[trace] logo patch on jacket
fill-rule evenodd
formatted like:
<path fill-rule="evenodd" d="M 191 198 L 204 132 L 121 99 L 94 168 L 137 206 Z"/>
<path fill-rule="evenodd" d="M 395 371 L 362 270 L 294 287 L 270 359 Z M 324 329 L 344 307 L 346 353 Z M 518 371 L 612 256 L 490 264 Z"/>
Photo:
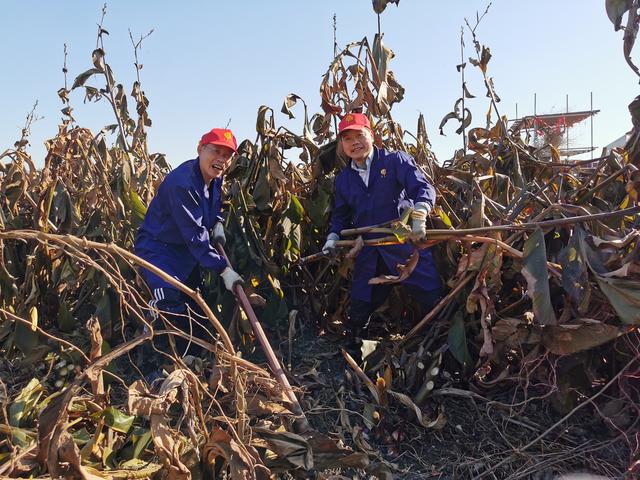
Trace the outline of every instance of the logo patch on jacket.
<path fill-rule="evenodd" d="M 382 178 L 386 177 L 387 171 L 387 170 L 383 168 L 383 169 L 380 170 L 380 175 Z"/>

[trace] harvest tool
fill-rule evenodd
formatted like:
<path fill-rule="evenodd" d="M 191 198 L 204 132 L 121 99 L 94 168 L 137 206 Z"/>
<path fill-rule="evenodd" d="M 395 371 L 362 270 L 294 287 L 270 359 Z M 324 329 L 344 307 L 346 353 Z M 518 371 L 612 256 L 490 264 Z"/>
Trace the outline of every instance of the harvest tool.
<path fill-rule="evenodd" d="M 233 292 L 239 304 L 246 314 L 250 321 L 253 331 L 262 347 L 270 367 L 276 379 L 280 384 L 292 405 L 292 411 L 297 416 L 296 427 L 301 433 L 309 430 L 310 426 L 299 402 L 280 364 L 252 307 L 244 290 L 240 284 L 233 286 Z M 225 258 L 229 267 L 231 265 L 224 249 L 220 243 L 216 243 L 216 248 Z"/>

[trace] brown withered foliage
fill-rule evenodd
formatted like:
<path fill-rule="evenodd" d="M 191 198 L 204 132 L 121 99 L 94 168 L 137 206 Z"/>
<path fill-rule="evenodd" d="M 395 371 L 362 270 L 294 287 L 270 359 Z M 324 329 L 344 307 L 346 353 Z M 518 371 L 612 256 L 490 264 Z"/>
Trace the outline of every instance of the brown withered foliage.
<path fill-rule="evenodd" d="M 170 168 L 162 154 L 149 152 L 146 129 L 150 127 L 149 102 L 142 89 L 137 43 L 132 39 L 138 76 L 130 91 L 118 83 L 106 59 L 102 22 L 90 68 L 58 91 L 64 117 L 40 169 L 27 152 L 30 116 L 17 143 L 0 155 L 0 433 L 0 476 L 22 477 L 31 475 L 73 478 L 271 478 L 276 475 L 325 478 L 366 475 L 383 478 L 414 474 L 470 478 L 534 478 L 533 474 L 583 468 L 610 475 L 638 474 L 640 399 L 637 382 L 640 368 L 639 156 L 640 116 L 637 99 L 629 106 L 634 126 L 626 146 L 594 160 L 561 160 L 550 145 L 530 145 L 507 126 L 489 71 L 491 54 L 468 25 L 474 47 L 467 67 L 482 74 L 490 103 L 485 127 L 474 127 L 465 102 L 475 98 L 468 90 L 442 122 L 457 121 L 466 141 L 450 160 L 437 162 L 421 114 L 414 134 L 393 120 L 392 109 L 405 93 L 390 67 L 394 55 L 380 35 L 349 44 L 333 59 L 320 83 L 320 113 L 311 115 L 306 102 L 292 92 L 280 109 L 291 118 L 300 106 L 305 120 L 300 135 L 276 124 L 273 109 L 264 105 L 257 111 L 256 141 L 244 140 L 226 178 L 227 248 L 232 265 L 243 275 L 264 327 L 288 349 L 287 373 L 316 429 L 299 431 L 288 397 L 266 368 L 238 356 L 238 349 L 251 354 L 255 336 L 231 297 L 211 277 L 200 293 L 178 286 L 201 304 L 212 335 L 200 344 L 208 353 L 204 359 L 187 359 L 152 349 L 155 335 L 177 334 L 169 323 L 162 332 L 148 323 L 148 293 L 137 272 L 144 263 L 129 252 L 154 190 Z M 439 272 L 449 288 L 438 306 L 420 319 L 411 299 L 398 287 L 374 315 L 370 338 L 362 345 L 363 364 L 337 352 L 347 305 L 351 259 L 362 245 L 361 232 L 346 232 L 340 245 L 354 250 L 345 258 L 303 263 L 299 259 L 320 252 L 330 215 L 334 175 L 347 163 L 336 141 L 335 120 L 351 110 L 369 114 L 378 146 L 409 152 L 438 191 L 426 239 L 412 239 L 403 219 L 376 228 L 385 243 L 406 242 L 435 249 Z M 83 92 L 86 101 L 104 101 L 112 107 L 115 121 L 97 134 L 75 123 L 71 101 L 73 92 Z M 638 1 L 607 3 L 607 12 L 617 26 L 625 17 L 624 52 L 628 62 L 638 26 Z M 151 352 L 166 367 L 166 378 L 149 386 L 138 369 Z M 416 264 L 409 259 L 396 275 L 373 280 L 379 283 L 398 283 Z M 337 387 L 325 365 L 342 372 Z M 387 1 L 373 5 L 382 12 Z"/>

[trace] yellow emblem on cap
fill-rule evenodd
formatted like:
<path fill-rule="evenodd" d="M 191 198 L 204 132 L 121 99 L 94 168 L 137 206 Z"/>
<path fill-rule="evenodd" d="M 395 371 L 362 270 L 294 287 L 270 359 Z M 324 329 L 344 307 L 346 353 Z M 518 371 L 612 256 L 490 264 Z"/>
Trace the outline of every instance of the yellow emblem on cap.
<path fill-rule="evenodd" d="M 226 140 L 231 140 L 232 138 L 232 133 L 229 131 L 225 131 L 223 135 Z"/>
<path fill-rule="evenodd" d="M 346 116 L 345 119 L 346 122 L 352 122 L 353 120 L 353 115 L 350 114 Z"/>

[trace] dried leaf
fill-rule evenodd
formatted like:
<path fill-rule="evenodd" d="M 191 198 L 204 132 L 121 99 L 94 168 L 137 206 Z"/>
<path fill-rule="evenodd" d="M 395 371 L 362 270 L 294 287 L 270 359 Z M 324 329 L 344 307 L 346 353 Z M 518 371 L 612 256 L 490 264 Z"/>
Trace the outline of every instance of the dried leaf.
<path fill-rule="evenodd" d="M 90 360 L 94 361 L 102 355 L 102 348 L 103 340 L 99 322 L 96 317 L 91 317 L 87 323 L 87 330 L 89 331 L 91 343 Z M 99 404 L 103 404 L 105 400 L 105 393 L 102 373 L 102 369 L 93 369 L 88 376 L 90 380 L 95 401 Z"/>
<path fill-rule="evenodd" d="M 367 453 L 355 452 L 350 448 L 339 445 L 337 441 L 324 434 L 313 430 L 304 436 L 311 448 L 313 455 L 313 460 L 314 468 L 319 471 L 334 468 L 366 468 L 369 463 L 369 459 Z"/>
<path fill-rule="evenodd" d="M 167 416 L 169 407 L 177 401 L 179 393 L 183 396 L 182 405 L 190 405 L 189 397 L 193 397 L 195 401 L 199 401 L 198 381 L 190 370 L 176 369 L 163 381 L 157 396 L 152 402 L 150 419 L 152 436 L 156 452 L 160 459 L 163 466 L 171 480 L 186 480 L 191 478 L 191 473 L 181 458 L 182 448 L 186 443 L 186 439 L 179 433 L 170 427 Z M 135 405 L 140 408 L 145 408 L 147 403 L 143 402 Z M 186 411 L 186 416 L 195 412 Z M 139 387 L 134 393 L 140 392 Z"/>
<path fill-rule="evenodd" d="M 296 104 L 297 100 L 302 98 L 297 95 L 292 93 L 286 96 L 281 109 L 282 113 L 288 114 L 289 119 L 295 118 L 294 114 L 292 113 L 291 108 Z"/>
<path fill-rule="evenodd" d="M 447 419 L 441 407 L 437 417 L 433 420 L 429 419 L 415 403 L 411 399 L 411 398 L 404 394 L 390 390 L 388 390 L 389 396 L 397 400 L 406 407 L 414 414 L 421 426 L 428 429 L 432 429 L 441 430 L 446 425 Z"/>
<path fill-rule="evenodd" d="M 614 25 L 614 28 L 616 31 L 621 29 L 621 23 L 623 15 L 630 9 L 633 2 L 633 0 L 606 0 L 605 5 L 607 14 L 609 18 Z"/>
<path fill-rule="evenodd" d="M 608 272 L 598 258 L 596 253 L 588 244 L 586 240 L 586 234 L 583 229 L 577 228 L 574 235 L 578 235 L 579 242 L 582 254 L 595 277 L 599 286 L 608 299 L 622 321 L 627 324 L 636 325 L 640 324 L 640 281 L 621 278 L 607 277 Z"/>
<path fill-rule="evenodd" d="M 551 325 L 547 326 L 542 329 L 542 343 L 553 353 L 559 355 L 568 355 L 587 350 L 606 343 L 620 336 L 623 332 L 614 326 L 605 324 L 596 320 L 586 318 L 582 318 L 571 324 L 555 325 Z"/>
<path fill-rule="evenodd" d="M 82 73 L 76 77 L 72 86 L 72 90 L 79 87 L 84 85 L 84 84 L 89 78 L 95 74 L 100 72 L 101 71 L 96 68 L 92 68 Z"/>
<path fill-rule="evenodd" d="M 469 109 L 465 108 L 463 112 L 462 123 L 460 127 L 456 130 L 456 133 L 459 134 L 463 133 L 465 129 L 469 127 L 471 123 L 472 119 L 472 115 Z"/>
<path fill-rule="evenodd" d="M 92 59 L 94 66 L 99 72 L 103 72 L 105 70 L 104 51 L 100 48 L 96 49 L 92 52 Z"/>
<path fill-rule="evenodd" d="M 465 98 L 467 98 L 472 99 L 470 98 L 475 98 L 475 96 L 471 94 L 468 90 L 466 82 L 463 85 L 463 89 Z"/>
<path fill-rule="evenodd" d="M 438 126 L 441 135 L 446 136 L 443 131 L 443 127 L 445 126 L 448 121 L 454 119 L 459 120 L 458 115 L 456 112 L 449 112 L 441 121 L 439 128 Z"/>
<path fill-rule="evenodd" d="M 385 10 L 388 3 L 393 3 L 397 5 L 399 5 L 399 0 L 372 0 L 373 7 L 374 11 L 376 14 L 380 14 Z"/>
<path fill-rule="evenodd" d="M 162 413 L 165 409 L 162 405 L 155 404 L 155 397 L 149 391 L 142 380 L 137 380 L 128 387 L 128 410 L 132 415 L 149 417 L 153 413 Z"/>
<path fill-rule="evenodd" d="M 270 475 L 269 469 L 263 465 L 254 447 L 249 446 L 245 447 L 239 444 L 225 431 L 219 428 L 213 428 L 203 448 L 203 456 L 207 464 L 213 466 L 217 457 L 222 457 L 225 461 L 230 471 L 230 476 L 232 480 L 267 480 Z"/>
<path fill-rule="evenodd" d="M 487 271 L 483 270 L 476 278 L 474 286 L 470 294 L 467 298 L 467 312 L 474 313 L 478 304 L 481 310 L 480 314 L 480 318 L 483 335 L 483 344 L 480 351 L 480 357 L 488 356 L 493 353 L 493 340 L 491 332 L 490 323 L 492 317 L 495 313 L 494 305 L 488 293 L 488 289 L 485 280 Z"/>
<path fill-rule="evenodd" d="M 419 258 L 419 249 L 414 249 L 406 264 L 398 264 L 397 267 L 399 275 L 383 275 L 372 278 L 367 282 L 372 285 L 395 284 L 406 280 L 411 274 L 417 265 Z"/>
<path fill-rule="evenodd" d="M 247 397 L 247 414 L 254 416 L 255 415 L 262 416 L 275 414 L 279 415 L 283 414 L 286 415 L 290 415 L 291 411 L 286 407 L 279 403 L 278 403 L 263 395 L 257 394 Z"/>
<path fill-rule="evenodd" d="M 253 427 L 254 434 L 258 434 L 262 440 L 266 441 L 270 450 L 277 454 L 280 459 L 285 461 L 292 466 L 309 470 L 314 466 L 312 451 L 308 442 L 302 436 L 288 432 L 277 432 L 261 427 Z"/>

